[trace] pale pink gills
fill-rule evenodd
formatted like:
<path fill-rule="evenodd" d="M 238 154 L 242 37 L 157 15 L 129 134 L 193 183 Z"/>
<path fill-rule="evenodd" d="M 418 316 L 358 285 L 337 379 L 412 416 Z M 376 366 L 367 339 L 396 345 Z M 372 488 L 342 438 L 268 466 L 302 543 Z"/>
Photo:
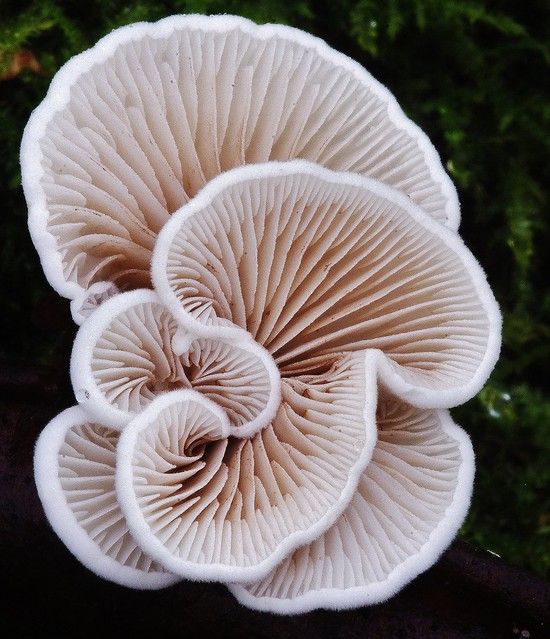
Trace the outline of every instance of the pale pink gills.
<path fill-rule="evenodd" d="M 49 282 L 61 295 L 73 299 L 97 281 L 110 280 L 122 289 L 148 286 L 151 254 L 157 234 L 169 217 L 211 179 L 225 170 L 247 163 L 304 158 L 336 170 L 347 170 L 371 176 L 402 191 L 434 218 L 456 229 L 460 220 L 456 193 L 430 140 L 403 113 L 392 95 L 358 64 L 302 31 L 279 25 L 256 25 L 242 18 L 227 16 L 174 16 L 153 24 L 139 23 L 113 31 L 92 48 L 69 61 L 56 75 L 45 100 L 33 113 L 26 128 L 21 149 L 22 180 L 29 209 L 29 227 Z"/>
<path fill-rule="evenodd" d="M 456 234 L 433 220 L 405 196 L 379 182 L 349 173 L 336 173 L 301 160 L 236 168 L 212 180 L 192 201 L 174 214 L 159 236 L 152 263 L 154 284 L 160 297 L 177 319 L 209 335 L 230 337 L 245 328 L 272 355 L 283 374 L 335 358 L 345 352 L 372 349 L 379 351 L 378 372 L 384 385 L 408 401 L 422 407 L 443 407 L 459 404 L 474 395 L 485 382 L 497 358 L 500 345 L 500 313 L 482 270 Z"/>
<path fill-rule="evenodd" d="M 130 532 L 120 509 L 115 490 L 115 472 L 116 450 L 119 432 L 91 422 L 79 407 L 73 407 L 60 414 L 46 426 L 37 443 L 35 453 L 35 477 L 39 495 L 50 524 L 72 553 L 87 567 L 98 575 L 122 585 L 140 589 L 154 589 L 167 587 L 180 579 L 168 572 L 139 548 Z"/>
<path fill-rule="evenodd" d="M 200 400 L 194 398 L 192 410 L 177 394 L 170 393 L 156 399 L 123 430 L 117 455 L 117 492 L 131 529 L 142 547 L 170 571 L 190 579 L 228 581 L 257 579 L 262 577 L 295 548 L 314 539 L 336 521 L 354 494 L 359 478 L 370 458 L 376 439 L 375 407 L 376 393 L 369 354 L 355 353 L 346 357 L 324 374 L 304 376 L 282 381 L 282 402 L 272 423 L 250 438 L 203 439 L 204 444 L 188 443 L 189 431 L 193 427 Z"/>
<path fill-rule="evenodd" d="M 76 397 L 83 408 L 97 421 L 118 428 L 122 427 L 158 395 L 176 389 L 193 388 L 202 392 L 225 409 L 237 436 L 245 436 L 268 424 L 278 408 L 280 399 L 280 378 L 278 370 L 269 353 L 255 343 L 244 330 L 231 340 L 202 338 L 180 327 L 152 290 L 138 290 L 118 295 L 105 302 L 82 324 L 75 340 L 71 363 L 71 377 Z"/>
<path fill-rule="evenodd" d="M 395 398 L 387 397 L 381 400 L 378 410 L 378 440 L 370 463 L 361 478 L 358 489 L 346 510 L 333 527 L 309 545 L 298 549 L 262 580 L 249 585 L 232 585 L 231 589 L 241 603 L 253 608 L 287 614 L 295 614 L 317 608 L 343 609 L 381 602 L 393 595 L 414 577 L 432 565 L 454 537 L 466 514 L 470 500 L 474 468 L 473 452 L 468 436 L 453 423 L 447 411 L 418 410 L 400 402 Z"/>
<path fill-rule="evenodd" d="M 100 304 L 109 299 L 120 292 L 117 286 L 111 282 L 107 281 L 93 283 L 81 296 L 72 300 L 70 305 L 72 317 L 76 324 L 80 325 Z"/>

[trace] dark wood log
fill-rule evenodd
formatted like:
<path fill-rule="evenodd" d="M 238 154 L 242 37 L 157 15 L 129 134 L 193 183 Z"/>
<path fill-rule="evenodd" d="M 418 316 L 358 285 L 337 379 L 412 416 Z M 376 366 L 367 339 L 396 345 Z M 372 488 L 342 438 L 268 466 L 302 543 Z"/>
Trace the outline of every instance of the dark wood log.
<path fill-rule="evenodd" d="M 6 592 L 2 599 L 5 623 L 13 624 L 20 634 L 58 634 L 62 636 L 150 636 L 235 637 L 262 639 L 300 637 L 304 639 L 393 638 L 443 639 L 476 638 L 523 639 L 549 636 L 550 585 L 541 578 L 507 564 L 497 557 L 459 541 L 454 543 L 435 566 L 386 603 L 351 611 L 318 611 L 294 617 L 285 617 L 253 612 L 240 607 L 222 585 L 185 582 L 163 591 L 141 592 L 123 588 L 97 578 L 74 559 L 49 527 L 36 494 L 32 473 L 33 443 L 46 422 L 73 401 L 65 371 L 24 368 L 0 368 L 0 536 L 3 582 Z"/>

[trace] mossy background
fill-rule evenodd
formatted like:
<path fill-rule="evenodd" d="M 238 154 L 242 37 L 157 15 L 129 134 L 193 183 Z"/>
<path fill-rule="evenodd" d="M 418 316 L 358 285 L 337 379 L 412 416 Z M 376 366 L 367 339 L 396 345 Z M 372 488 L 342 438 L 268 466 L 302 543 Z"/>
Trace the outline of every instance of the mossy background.
<path fill-rule="evenodd" d="M 550 55 L 548 33 L 550 14 L 545 0 L 516 1 L 418 0 L 112 0 L 18 1 L 0 0 L 0 193 L 3 216 L 0 247 L 0 289 L 2 293 L 0 362 L 9 366 L 46 364 L 68 367 L 66 348 L 72 334 L 67 303 L 62 306 L 64 330 L 51 320 L 52 296 L 27 232 L 25 202 L 21 191 L 18 156 L 21 134 L 32 109 L 43 99 L 52 75 L 68 59 L 117 26 L 140 20 L 154 20 L 175 13 L 236 13 L 260 22 L 278 22 L 300 27 L 327 40 L 329 44 L 355 58 L 391 89 L 407 114 L 429 134 L 458 189 L 462 207 L 461 235 L 486 270 L 504 315 L 504 343 L 500 361 L 484 391 L 452 413 L 471 435 L 477 458 L 477 473 L 472 508 L 460 536 L 503 557 L 509 562 L 546 574 L 550 571 L 550 411 L 548 360 L 550 356 L 550 290 L 547 277 L 550 230 L 547 196 L 550 137 L 548 87 Z"/>

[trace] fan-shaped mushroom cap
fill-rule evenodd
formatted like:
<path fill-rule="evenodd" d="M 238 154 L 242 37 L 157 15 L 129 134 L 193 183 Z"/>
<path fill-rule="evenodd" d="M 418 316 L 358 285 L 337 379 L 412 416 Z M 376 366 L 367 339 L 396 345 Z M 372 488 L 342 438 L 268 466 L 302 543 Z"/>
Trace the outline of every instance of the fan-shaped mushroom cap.
<path fill-rule="evenodd" d="M 376 437 L 375 413 L 376 395 L 371 354 L 355 353 L 342 359 L 325 374 L 302 376 L 282 381 L 282 402 L 271 424 L 249 439 L 225 439 L 191 450 L 187 448 L 187 432 L 192 424 L 186 404 L 188 398 L 176 393 L 168 393 L 156 399 L 123 430 L 117 454 L 117 492 L 132 532 L 142 547 L 169 570 L 188 578 L 200 580 L 241 581 L 261 578 L 296 547 L 314 539 L 336 521 L 355 491 L 360 476 L 370 458 Z"/>
<path fill-rule="evenodd" d="M 348 507 L 335 525 L 311 544 L 298 549 L 262 580 L 246 586 L 235 584 L 229 587 L 241 603 L 253 608 L 286 614 L 294 614 L 321 607 L 339 609 L 381 602 L 393 595 L 409 581 L 432 565 L 454 537 L 467 512 L 472 488 L 474 465 L 473 453 L 468 436 L 453 423 L 447 411 L 417 410 L 391 397 L 380 400 L 378 411 L 378 439 L 373 456 Z"/>
<path fill-rule="evenodd" d="M 105 302 L 82 324 L 75 340 L 71 362 L 71 378 L 76 397 L 83 408 L 97 421 L 118 428 L 122 427 L 157 395 L 178 388 L 195 388 L 218 403 L 227 411 L 235 436 L 247 436 L 270 422 L 280 404 L 280 376 L 271 356 L 242 330 L 228 340 L 200 336 L 187 331 L 177 323 L 153 291 L 139 290 L 117 295 Z"/>
<path fill-rule="evenodd" d="M 500 313 L 481 268 L 456 234 L 432 219 L 407 197 L 377 181 L 350 173 L 336 173 L 308 162 L 297 161 L 236 168 L 212 180 L 191 202 L 175 213 L 159 235 L 152 264 L 153 280 L 158 294 L 177 319 L 209 335 L 224 335 L 227 339 L 245 329 L 270 352 L 284 375 L 334 359 L 344 352 L 371 349 L 378 351 L 378 371 L 383 384 L 407 401 L 421 407 L 445 407 L 458 404 L 474 395 L 486 380 L 498 356 L 500 341 Z"/>
<path fill-rule="evenodd" d="M 84 565 L 101 577 L 133 588 L 154 589 L 166 587 L 180 580 L 142 552 L 131 535 L 119 507 L 115 490 L 115 452 L 120 432 L 90 422 L 84 412 L 77 406 L 64 411 L 50 422 L 39 437 L 35 451 L 35 476 L 38 492 L 50 524 L 69 549 Z"/>
<path fill-rule="evenodd" d="M 22 180 L 29 208 L 29 227 L 49 282 L 61 295 L 74 299 L 96 282 L 110 280 L 122 289 L 149 286 L 149 263 L 156 235 L 171 213 L 189 200 L 206 182 L 224 170 L 246 163 L 304 158 L 337 170 L 347 170 L 374 177 L 403 191 L 433 217 L 457 229 L 460 213 L 455 191 L 427 137 L 405 117 L 392 95 L 355 62 L 329 48 L 324 42 L 298 30 L 276 25 L 258 26 L 242 18 L 227 16 L 174 16 L 153 24 L 141 23 L 118 29 L 66 64 L 55 76 L 45 100 L 33 113 L 26 128 L 21 149 Z"/>

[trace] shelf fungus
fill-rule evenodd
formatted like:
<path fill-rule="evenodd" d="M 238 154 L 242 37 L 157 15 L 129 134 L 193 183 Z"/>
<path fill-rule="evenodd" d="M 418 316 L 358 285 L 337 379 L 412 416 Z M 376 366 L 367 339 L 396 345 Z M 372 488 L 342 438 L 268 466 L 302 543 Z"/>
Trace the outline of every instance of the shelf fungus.
<path fill-rule="evenodd" d="M 303 158 L 336 171 L 349 171 L 374 178 L 403 192 L 434 218 L 456 230 L 459 223 L 459 207 L 455 189 L 443 169 L 436 151 L 423 132 L 406 117 L 392 95 L 356 62 L 328 47 L 324 42 L 297 29 L 279 25 L 258 25 L 237 16 L 173 16 L 153 24 L 138 23 L 113 31 L 88 51 L 74 57 L 57 73 L 43 102 L 33 113 L 26 128 L 21 149 L 22 182 L 29 209 L 29 228 L 48 280 L 61 295 L 72 300 L 73 317 L 80 324 L 88 308 L 97 304 L 98 289 L 93 286 L 102 283 L 101 294 L 150 286 L 150 264 L 157 234 L 175 211 L 188 202 L 211 178 L 240 165 Z"/>
<path fill-rule="evenodd" d="M 99 575 L 136 588 L 162 588 L 182 578 L 225 582 L 239 601 L 252 608 L 291 615 L 320 607 L 339 609 L 383 601 L 432 564 L 454 537 L 468 510 L 475 464 L 468 436 L 451 419 L 447 409 L 471 398 L 483 385 L 495 364 L 500 344 L 500 314 L 482 270 L 456 233 L 401 191 L 374 178 L 351 172 L 336 172 L 304 159 L 239 166 L 214 177 L 159 228 L 151 256 L 151 287 L 117 293 L 102 301 L 103 284 L 88 292 L 71 358 L 71 378 L 78 404 L 53 420 L 38 440 L 35 457 L 37 487 L 52 526 L 74 554 Z"/>

